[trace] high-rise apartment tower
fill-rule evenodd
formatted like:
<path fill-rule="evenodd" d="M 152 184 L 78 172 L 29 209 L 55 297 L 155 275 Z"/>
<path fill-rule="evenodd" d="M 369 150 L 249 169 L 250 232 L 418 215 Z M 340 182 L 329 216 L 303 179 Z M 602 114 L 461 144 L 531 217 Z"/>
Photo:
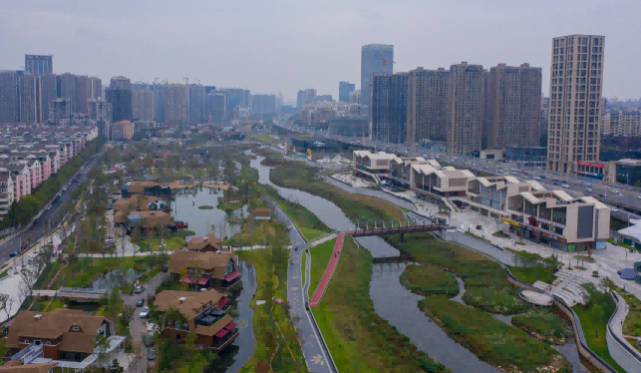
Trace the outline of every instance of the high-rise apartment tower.
<path fill-rule="evenodd" d="M 450 67 L 450 93 L 448 97 L 449 116 L 448 141 L 448 152 L 464 154 L 481 150 L 482 140 L 482 131 L 484 118 L 485 96 L 485 72 L 481 65 L 470 65 L 465 62 Z"/>
<path fill-rule="evenodd" d="M 393 63 L 389 62 L 383 63 L 383 60 L 388 61 L 393 61 L 393 45 L 371 44 L 362 47 L 361 62 L 361 113 L 367 115 L 369 111 L 368 107 L 371 94 L 370 89 L 370 84 L 371 74 L 393 74 Z"/>
<path fill-rule="evenodd" d="M 406 142 L 411 145 L 417 145 L 420 140 L 427 139 L 435 141 L 446 141 L 449 119 L 448 112 L 448 99 L 450 80 L 450 71 L 443 68 L 436 70 L 424 70 L 421 66 L 416 69 L 409 72 L 408 90 L 407 119 L 407 133 Z"/>
<path fill-rule="evenodd" d="M 25 55 L 25 71 L 33 75 L 39 76 L 44 75 L 48 75 L 53 73 L 53 68 L 52 63 L 53 55 Z"/>
<path fill-rule="evenodd" d="M 492 67 L 486 77 L 486 105 L 485 109 L 487 145 L 488 149 L 505 149 L 509 147 L 534 147 L 539 145 L 540 129 L 541 92 L 542 72 L 541 68 L 530 67 L 529 64 L 523 64 L 519 67 L 511 67 L 500 63 L 497 67 Z"/>
<path fill-rule="evenodd" d="M 573 172 L 577 161 L 595 161 L 599 159 L 600 136 L 599 125 L 604 59 L 604 36 L 590 35 L 572 35 L 554 38 L 552 42 L 550 85 L 550 105 L 548 127 L 548 155 L 547 170 L 569 173 Z"/>

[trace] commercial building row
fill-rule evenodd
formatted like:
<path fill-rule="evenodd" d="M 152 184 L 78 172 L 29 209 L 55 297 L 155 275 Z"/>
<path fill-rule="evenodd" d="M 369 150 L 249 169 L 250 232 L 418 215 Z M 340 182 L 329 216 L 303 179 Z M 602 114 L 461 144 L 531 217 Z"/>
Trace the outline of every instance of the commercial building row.
<path fill-rule="evenodd" d="M 381 152 L 355 151 L 353 157 L 353 170 L 355 174 L 370 177 L 379 182 L 386 181 L 414 191 L 418 198 L 453 203 L 464 209 L 468 208 L 482 215 L 499 219 L 509 225 L 511 231 L 531 240 L 548 244 L 553 247 L 568 251 L 581 251 L 589 249 L 604 249 L 606 240 L 609 236 L 610 210 L 607 206 L 592 197 L 583 197 L 575 198 L 560 190 L 549 191 L 536 181 L 521 181 L 512 176 L 479 177 L 467 170 L 459 170 L 447 166 L 443 167 L 435 160 L 427 160 L 420 157 L 401 157 Z"/>
<path fill-rule="evenodd" d="M 0 176 L 0 219 L 5 217 L 14 201 L 18 201 L 26 195 L 30 195 L 32 191 L 58 172 L 70 159 L 79 154 L 85 147 L 87 142 L 97 137 L 98 133 L 97 127 L 70 126 L 53 128 L 49 126 L 39 125 L 0 125 Z"/>

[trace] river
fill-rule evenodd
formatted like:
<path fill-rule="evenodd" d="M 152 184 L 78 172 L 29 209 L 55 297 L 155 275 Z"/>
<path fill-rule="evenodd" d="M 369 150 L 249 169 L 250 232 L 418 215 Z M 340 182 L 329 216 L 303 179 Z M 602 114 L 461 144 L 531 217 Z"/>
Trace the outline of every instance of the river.
<path fill-rule="evenodd" d="M 256 340 L 253 332 L 252 319 L 254 311 L 249 306 L 250 302 L 255 293 L 257 285 L 255 271 L 251 263 L 244 261 L 239 261 L 239 272 L 241 272 L 242 288 L 240 295 L 230 303 L 232 307 L 239 311 L 239 316 L 234 320 L 238 323 L 240 333 L 232 345 L 222 351 L 212 365 L 205 370 L 206 373 L 233 373 L 237 372 L 250 360 L 254 353 L 256 344 Z"/>
<path fill-rule="evenodd" d="M 400 283 L 399 279 L 405 267 L 406 263 L 382 263 L 373 265 L 372 279 L 370 281 L 370 296 L 374 304 L 375 311 L 394 326 L 421 350 L 456 373 L 478 372 L 483 373 L 500 373 L 500 370 L 481 360 L 469 350 L 449 337 L 439 326 L 432 322 L 418 307 L 417 302 L 423 297 L 412 293 Z M 274 186 L 282 197 L 295 200 L 314 214 L 329 227 L 334 230 L 343 231 L 354 225 L 345 215 L 339 207 L 327 200 L 300 190 L 279 187 L 271 182 L 269 178 L 270 168 L 260 164 L 264 158 L 248 151 L 245 153 L 255 155 L 256 159 L 250 160 L 250 166 L 258 171 L 259 183 Z M 448 232 L 445 238 L 457 241 L 467 246 L 473 245 L 476 250 L 497 259 L 505 264 L 513 265 L 513 254 L 490 245 L 477 245 L 477 241 L 459 232 Z M 356 240 L 360 245 L 369 250 L 374 258 L 395 257 L 401 255 L 398 250 L 379 237 L 364 237 Z M 572 350 L 564 345 L 557 349 L 572 363 L 574 372 L 585 372 L 575 362 L 579 363 L 577 349 Z M 379 191 L 369 190 L 365 194 L 383 198 L 394 203 L 398 202 L 398 198 Z M 332 184 L 351 193 L 361 193 L 348 186 L 338 182 Z M 509 321 L 506 316 L 504 321 Z"/>

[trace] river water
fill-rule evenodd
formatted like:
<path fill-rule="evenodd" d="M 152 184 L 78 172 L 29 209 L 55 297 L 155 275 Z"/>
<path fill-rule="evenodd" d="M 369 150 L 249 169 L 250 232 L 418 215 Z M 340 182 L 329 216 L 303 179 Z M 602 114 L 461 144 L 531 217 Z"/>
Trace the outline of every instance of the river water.
<path fill-rule="evenodd" d="M 219 224 L 227 217 L 225 211 L 217 210 L 218 202 L 218 198 L 223 196 L 223 192 L 208 188 L 202 187 L 179 190 L 177 190 L 174 199 L 169 202 L 172 209 L 171 215 L 177 220 L 187 222 L 189 225 L 188 230 L 195 231 L 195 237 L 201 237 L 212 231 L 212 225 L 216 226 L 216 236 L 220 236 Z M 225 236 L 229 237 L 241 232 L 240 223 L 232 226 L 227 222 L 226 231 L 221 240 Z M 233 212 L 234 216 L 248 216 L 247 206 L 243 206 L 243 208 Z M 205 205 L 213 206 L 215 209 L 199 209 L 198 207 Z M 185 239 L 188 241 L 194 236 L 189 236 Z"/>
<path fill-rule="evenodd" d="M 370 282 L 370 296 L 374 304 L 375 311 L 397 328 L 399 332 L 409 337 L 410 341 L 436 361 L 443 364 L 455 373 L 477 372 L 482 373 L 500 373 L 500 370 L 481 360 L 469 350 L 449 337 L 439 326 L 432 322 L 418 307 L 418 301 L 424 297 L 412 293 L 400 283 L 399 279 L 407 263 L 398 262 L 396 263 L 379 263 L 373 264 L 372 278 Z M 259 183 L 274 186 L 282 197 L 296 201 L 313 213 L 330 228 L 339 231 L 345 231 L 354 225 L 338 206 L 327 200 L 300 190 L 279 187 L 269 180 L 270 168 L 260 164 L 265 157 L 255 155 L 256 159 L 250 160 L 250 166 L 259 172 Z M 456 232 L 448 232 L 444 238 L 457 241 L 467 246 L 473 245 L 477 251 L 493 257 L 506 264 L 513 265 L 513 255 L 509 252 L 501 250 L 491 245 L 478 245 L 477 240 L 471 241 L 467 235 Z M 374 258 L 395 257 L 400 255 L 399 251 L 379 237 L 365 237 L 357 239 L 360 245 L 369 250 Z M 584 372 L 578 358 L 578 351 L 564 345 L 557 349 L 571 361 L 575 372 Z M 368 190 L 366 194 L 397 202 L 397 198 L 380 191 Z M 351 193 L 361 193 L 339 182 L 331 183 L 336 186 Z M 464 288 L 461 280 L 457 278 L 463 291 L 457 296 L 461 302 Z M 511 317 L 499 317 L 510 324 Z M 246 154 L 254 154 L 247 150 Z"/>
<path fill-rule="evenodd" d="M 222 351 L 212 365 L 205 370 L 206 373 L 221 373 L 225 372 L 232 373 L 238 372 L 251 358 L 255 352 L 256 340 L 253 332 L 252 323 L 252 319 L 254 311 L 249 307 L 250 302 L 255 293 L 257 285 L 254 267 L 249 262 L 243 261 L 239 261 L 239 272 L 241 272 L 242 288 L 240 295 L 229 304 L 240 312 L 235 321 L 238 325 L 240 333 L 232 345 Z"/>

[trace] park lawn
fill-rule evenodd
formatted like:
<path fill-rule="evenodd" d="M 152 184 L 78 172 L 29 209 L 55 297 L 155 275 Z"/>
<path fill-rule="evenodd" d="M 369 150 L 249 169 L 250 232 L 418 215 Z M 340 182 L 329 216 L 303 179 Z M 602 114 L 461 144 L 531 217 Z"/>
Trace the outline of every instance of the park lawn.
<path fill-rule="evenodd" d="M 404 243 L 400 243 L 400 235 L 388 236 L 384 239 L 403 254 L 424 265 L 432 264 L 446 269 L 462 279 L 465 283 L 466 290 L 463 299 L 467 304 L 489 312 L 505 314 L 514 314 L 523 312 L 529 308 L 527 304 L 521 301 L 518 296 L 518 288 L 507 280 L 507 273 L 499 264 L 484 256 L 454 242 L 438 240 L 428 233 L 413 233 L 405 235 Z"/>
<path fill-rule="evenodd" d="M 316 230 L 317 229 L 303 227 L 299 227 L 299 228 L 305 239 L 309 242 L 311 242 L 322 236 L 326 235 L 328 232 Z"/>
<path fill-rule="evenodd" d="M 309 297 L 311 298 L 326 269 L 333 252 L 337 240 L 336 238 L 308 249 L 311 257 L 310 268 L 310 277 Z"/>
<path fill-rule="evenodd" d="M 626 295 L 624 298 L 629 306 L 630 308 L 629 312 L 624 322 L 623 330 L 625 331 L 625 334 L 633 336 L 641 336 L 641 302 L 635 296 Z M 636 346 L 636 341 L 631 344 Z"/>
<path fill-rule="evenodd" d="M 541 281 L 546 283 L 551 284 L 558 278 L 554 275 L 555 271 L 543 267 L 539 265 L 532 267 L 522 267 L 508 266 L 512 274 L 518 279 L 529 284 L 533 284 L 537 281 Z"/>
<path fill-rule="evenodd" d="M 334 203 L 342 210 L 345 215 L 353 221 L 366 221 L 400 219 L 404 219 L 403 212 L 394 205 L 376 197 L 358 194 L 352 194 L 319 179 L 315 178 L 315 169 L 302 163 L 290 161 L 286 162 L 282 161 L 278 161 L 276 167 L 270 171 L 270 180 L 275 184 L 283 187 L 302 190 L 314 195 L 324 198 Z"/>
<path fill-rule="evenodd" d="M 496 367 L 503 367 L 504 371 L 519 371 L 525 373 L 533 373 L 548 370 L 552 367 L 557 372 L 572 372 L 571 364 L 562 354 L 547 344 L 531 337 L 521 329 L 507 324 L 478 309 L 461 304 L 439 296 L 431 296 L 419 301 L 419 308 L 424 311 L 429 318 L 435 322 L 452 338 L 473 352 L 481 359 Z"/>
<path fill-rule="evenodd" d="M 617 364 L 615 360 L 610 355 L 606 340 L 606 332 L 607 324 L 616 307 L 613 300 L 609 299 L 607 305 L 603 305 L 605 316 L 599 320 L 595 320 L 592 314 L 579 303 L 572 308 L 579 318 L 588 347 L 602 359 L 608 363 L 614 369 L 621 373 L 625 372 L 625 370 Z M 595 337 L 595 331 L 599 332 Z"/>
<path fill-rule="evenodd" d="M 44 311 L 47 306 L 48 304 L 49 306 L 46 312 L 50 312 L 55 309 L 62 308 L 64 308 L 65 304 L 61 299 L 57 299 L 53 300 L 39 300 L 38 302 L 40 306 L 40 309 Z"/>
<path fill-rule="evenodd" d="M 63 276 L 59 276 L 53 288 L 57 288 L 62 282 L 62 277 L 66 278 L 66 287 L 78 287 L 83 288 L 88 286 L 103 274 L 118 269 L 125 270 L 132 269 L 141 274 L 149 269 L 162 263 L 166 264 L 168 259 L 167 255 L 156 255 L 156 256 L 113 258 L 78 258 L 77 262 L 66 267 L 63 271 Z"/>
<path fill-rule="evenodd" d="M 450 296 L 454 296 L 459 293 L 459 288 L 458 283 L 452 274 L 438 267 L 431 265 L 408 265 L 400 277 L 401 283 L 411 291 L 417 294 L 426 296 L 427 295 L 441 294 Z"/>
<path fill-rule="evenodd" d="M 273 301 L 271 297 L 280 297 L 286 301 L 286 293 L 285 289 L 287 276 L 287 266 L 289 255 L 289 251 L 285 249 L 266 249 L 262 250 L 246 250 L 238 253 L 239 259 L 250 262 L 254 267 L 258 286 L 254 297 L 249 306 L 255 311 L 252 319 L 254 334 L 257 340 L 255 353 L 242 371 L 247 372 L 265 372 L 269 370 L 269 362 L 276 351 L 276 356 L 272 362 L 272 368 L 276 371 L 299 372 L 308 372 L 304 363 L 301 367 L 300 362 L 303 355 L 298 340 L 295 327 L 285 311 L 287 304 L 279 305 Z M 256 306 L 256 300 L 266 300 L 265 304 Z M 286 338 L 282 339 L 278 328 L 275 328 L 276 323 Z M 279 360 L 283 370 L 278 370 Z M 289 348 L 294 355 L 294 359 L 290 356 Z M 282 344 L 286 342 L 289 349 Z"/>
<path fill-rule="evenodd" d="M 570 334 L 570 330 L 566 323 L 553 313 L 543 312 L 534 312 L 517 316 L 512 319 L 513 325 L 517 326 L 536 338 L 545 342 L 561 345 L 566 343 Z"/>
<path fill-rule="evenodd" d="M 403 335 L 375 312 L 373 303 L 369 296 L 369 285 L 372 273 L 371 254 L 363 248 L 359 247 L 351 237 L 346 237 L 341 257 L 332 280 L 321 304 L 311 309 L 335 362 L 339 372 L 352 372 L 411 373 L 423 371 L 436 372 L 450 372 L 444 365 L 433 362 L 431 358 L 410 342 L 408 337 Z"/>
<path fill-rule="evenodd" d="M 265 220 L 254 223 L 253 228 L 246 222 L 243 224 L 241 233 L 235 235 L 227 239 L 222 241 L 222 245 L 242 246 L 265 245 L 272 244 L 274 237 L 288 237 L 286 227 L 277 218 L 269 221 Z"/>
<path fill-rule="evenodd" d="M 135 242 L 136 245 L 140 247 L 141 252 L 149 251 L 150 247 L 148 245 L 151 241 L 151 251 L 155 252 L 168 251 L 172 251 L 181 249 L 187 245 L 186 238 L 182 237 L 175 236 L 173 237 L 164 238 L 163 241 L 165 246 L 161 251 L 160 246 L 160 238 L 153 239 L 150 241 L 147 239 L 142 239 Z"/>

